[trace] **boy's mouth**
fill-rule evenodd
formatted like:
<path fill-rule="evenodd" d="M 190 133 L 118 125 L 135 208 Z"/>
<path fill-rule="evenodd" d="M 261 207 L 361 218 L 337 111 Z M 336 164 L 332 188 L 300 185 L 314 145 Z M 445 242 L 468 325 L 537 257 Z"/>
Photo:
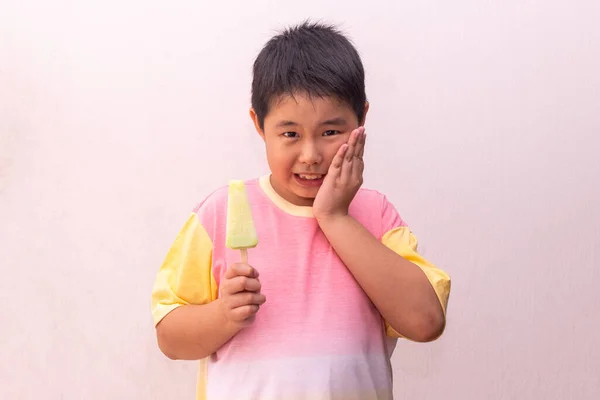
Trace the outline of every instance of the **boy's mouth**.
<path fill-rule="evenodd" d="M 294 174 L 295 179 L 301 186 L 310 187 L 318 187 L 322 185 L 325 175 L 321 174 Z"/>

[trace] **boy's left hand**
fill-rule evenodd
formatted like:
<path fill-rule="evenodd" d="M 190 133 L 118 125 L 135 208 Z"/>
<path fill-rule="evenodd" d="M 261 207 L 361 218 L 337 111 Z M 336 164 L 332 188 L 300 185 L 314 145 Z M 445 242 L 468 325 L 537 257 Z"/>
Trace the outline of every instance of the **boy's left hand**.
<path fill-rule="evenodd" d="M 359 127 L 352 132 L 347 143 L 341 146 L 333 159 L 323 183 L 318 192 L 313 204 L 313 214 L 317 220 L 327 219 L 332 217 L 348 215 L 348 208 L 354 197 L 363 183 L 363 175 L 364 165 L 363 158 L 366 136 L 364 127 Z"/>

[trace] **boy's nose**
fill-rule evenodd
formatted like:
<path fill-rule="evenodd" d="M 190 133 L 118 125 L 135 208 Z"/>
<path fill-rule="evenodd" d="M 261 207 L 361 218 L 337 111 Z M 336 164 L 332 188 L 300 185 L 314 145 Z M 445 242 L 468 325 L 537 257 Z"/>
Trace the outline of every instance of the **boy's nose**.
<path fill-rule="evenodd" d="M 313 143 L 307 142 L 302 147 L 299 158 L 299 162 L 311 165 L 320 163 L 322 160 L 321 154 L 317 146 Z"/>

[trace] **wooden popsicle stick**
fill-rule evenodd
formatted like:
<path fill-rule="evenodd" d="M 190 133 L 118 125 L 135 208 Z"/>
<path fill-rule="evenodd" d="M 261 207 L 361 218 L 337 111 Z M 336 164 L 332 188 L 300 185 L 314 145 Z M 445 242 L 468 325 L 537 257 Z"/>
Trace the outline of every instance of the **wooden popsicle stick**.
<path fill-rule="evenodd" d="M 240 248 L 241 258 L 241 263 L 247 264 L 248 262 L 248 253 L 246 248 L 242 248 L 241 250 Z"/>

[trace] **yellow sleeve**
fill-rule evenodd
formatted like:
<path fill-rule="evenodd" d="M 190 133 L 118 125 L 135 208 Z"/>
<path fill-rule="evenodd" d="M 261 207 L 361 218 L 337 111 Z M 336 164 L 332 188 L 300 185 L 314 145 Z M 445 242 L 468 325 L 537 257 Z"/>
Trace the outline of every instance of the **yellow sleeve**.
<path fill-rule="evenodd" d="M 447 307 L 451 284 L 451 279 L 446 273 L 432 264 L 424 258 L 417 252 L 418 242 L 416 238 L 407 226 L 400 226 L 389 231 L 382 236 L 382 243 L 404 258 L 420 267 L 424 272 L 435 291 L 439 300 L 445 316 Z M 403 336 L 394 330 L 386 321 L 385 326 L 387 335 L 393 337 L 402 338 Z"/>
<path fill-rule="evenodd" d="M 151 297 L 151 311 L 155 326 L 170 312 L 179 306 L 191 304 L 205 304 L 217 299 L 218 288 L 212 273 L 212 258 L 213 244 L 208 234 L 200 223 L 196 213 L 192 213 L 179 233 L 157 274 Z"/>

